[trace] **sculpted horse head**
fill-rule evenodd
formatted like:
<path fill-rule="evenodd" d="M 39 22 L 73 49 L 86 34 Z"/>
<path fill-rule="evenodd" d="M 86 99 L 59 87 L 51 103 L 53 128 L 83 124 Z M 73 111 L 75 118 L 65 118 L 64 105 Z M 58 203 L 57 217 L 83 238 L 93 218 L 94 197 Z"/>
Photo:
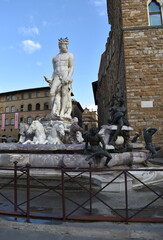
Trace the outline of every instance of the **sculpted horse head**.
<path fill-rule="evenodd" d="M 62 144 L 64 142 L 65 130 L 64 124 L 60 122 L 55 122 L 52 127 L 50 133 L 48 137 L 48 140 L 50 144 Z"/>
<path fill-rule="evenodd" d="M 27 132 L 29 134 L 34 134 L 34 136 L 33 141 L 26 141 L 25 143 L 43 144 L 46 144 L 47 142 L 44 128 L 42 124 L 37 120 L 33 121 L 29 128 Z"/>
<path fill-rule="evenodd" d="M 27 132 L 31 134 L 32 133 L 36 133 L 34 134 L 40 133 L 44 133 L 44 129 L 42 124 L 37 120 L 36 120 L 34 121 L 33 121 L 29 128 Z"/>

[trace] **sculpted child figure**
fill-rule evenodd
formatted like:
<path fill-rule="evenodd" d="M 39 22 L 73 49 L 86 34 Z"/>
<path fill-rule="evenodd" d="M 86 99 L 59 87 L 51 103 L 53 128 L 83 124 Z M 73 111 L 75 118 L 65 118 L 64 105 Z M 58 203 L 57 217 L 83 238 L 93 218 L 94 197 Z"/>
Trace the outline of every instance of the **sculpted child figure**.
<path fill-rule="evenodd" d="M 54 116 L 66 117 L 71 118 L 71 112 L 72 108 L 71 99 L 71 86 L 72 80 L 71 78 L 74 71 L 74 58 L 72 54 L 68 52 L 68 38 L 60 38 L 59 41 L 59 47 L 60 51 L 52 60 L 54 70 L 53 73 L 52 78 L 50 79 L 44 76 L 45 80 L 50 84 L 50 88 L 51 111 L 51 115 Z"/>

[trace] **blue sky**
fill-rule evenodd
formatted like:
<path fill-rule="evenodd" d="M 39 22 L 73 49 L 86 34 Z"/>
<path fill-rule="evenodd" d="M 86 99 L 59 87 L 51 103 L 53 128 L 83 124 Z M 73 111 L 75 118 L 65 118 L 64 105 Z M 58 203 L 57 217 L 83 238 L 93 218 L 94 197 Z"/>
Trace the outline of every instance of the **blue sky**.
<path fill-rule="evenodd" d="M 43 75 L 51 77 L 53 71 L 52 64 L 52 58 L 59 52 L 58 47 L 58 39 L 61 37 L 69 37 L 69 51 L 74 55 L 75 63 L 75 68 L 73 76 L 73 89 L 74 97 L 83 107 L 94 104 L 94 99 L 92 89 L 92 82 L 97 80 L 101 55 L 104 51 L 106 42 L 110 28 L 107 17 L 106 0 L 0 0 L 0 30 L 1 34 L 0 57 L 0 78 L 1 76 L 0 92 L 12 91 L 22 89 L 48 86 L 44 80 Z"/>

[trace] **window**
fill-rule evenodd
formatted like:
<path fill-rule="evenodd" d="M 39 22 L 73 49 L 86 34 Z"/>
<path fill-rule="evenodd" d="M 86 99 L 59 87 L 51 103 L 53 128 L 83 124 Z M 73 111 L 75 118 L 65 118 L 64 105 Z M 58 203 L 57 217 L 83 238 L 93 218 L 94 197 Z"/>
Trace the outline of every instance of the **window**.
<path fill-rule="evenodd" d="M 13 117 L 11 120 L 11 125 L 14 125 L 15 123 L 15 119 Z"/>
<path fill-rule="evenodd" d="M 27 123 L 30 124 L 32 123 L 32 118 L 30 117 L 27 118 Z"/>
<path fill-rule="evenodd" d="M 40 110 L 40 104 L 38 102 L 36 105 L 36 110 Z"/>
<path fill-rule="evenodd" d="M 149 11 L 149 14 L 150 26 L 159 25 L 163 24 L 162 23 L 161 14 L 161 8 L 159 4 L 154 0 L 152 1 L 151 2 L 148 7 Z"/>
<path fill-rule="evenodd" d="M 36 97 L 40 97 L 40 92 L 36 92 Z"/>
<path fill-rule="evenodd" d="M 45 91 L 45 97 L 48 97 L 49 96 L 49 92 L 47 91 Z"/>
<path fill-rule="evenodd" d="M 24 110 L 24 105 L 21 105 L 20 107 L 20 111 L 23 112 Z"/>
<path fill-rule="evenodd" d="M 9 125 L 9 120 L 7 119 L 5 119 L 5 125 Z"/>
<path fill-rule="evenodd" d="M 12 100 L 16 100 L 16 96 L 14 95 L 12 95 Z"/>
<path fill-rule="evenodd" d="M 46 101 L 46 103 L 44 103 L 44 110 L 48 110 L 49 109 L 49 105 Z"/>
<path fill-rule="evenodd" d="M 15 106 L 12 106 L 11 108 L 11 112 L 15 112 Z"/>
<path fill-rule="evenodd" d="M 10 96 L 8 94 L 6 97 L 7 102 L 8 101 L 10 100 Z"/>
<path fill-rule="evenodd" d="M 21 99 L 24 99 L 24 94 L 22 92 L 21 97 Z"/>
<path fill-rule="evenodd" d="M 28 97 L 31 98 L 32 98 L 32 93 L 28 93 Z"/>
<path fill-rule="evenodd" d="M 28 111 L 32 111 L 32 105 L 30 104 L 28 104 Z"/>
<path fill-rule="evenodd" d="M 20 122 L 24 122 L 24 117 L 21 117 L 20 120 Z"/>
<path fill-rule="evenodd" d="M 6 113 L 10 112 L 9 111 L 9 107 L 6 107 L 5 110 Z"/>
<path fill-rule="evenodd" d="M 35 120 L 39 120 L 41 118 L 38 116 L 36 116 Z"/>

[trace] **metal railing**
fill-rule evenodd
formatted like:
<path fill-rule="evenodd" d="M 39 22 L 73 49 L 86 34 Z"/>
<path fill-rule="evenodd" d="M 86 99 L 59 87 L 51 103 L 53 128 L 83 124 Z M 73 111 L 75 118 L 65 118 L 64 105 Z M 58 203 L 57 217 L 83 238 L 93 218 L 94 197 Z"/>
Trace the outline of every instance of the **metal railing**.
<path fill-rule="evenodd" d="M 56 168 L 48 167 L 33 167 L 28 164 L 24 167 L 19 167 L 16 161 L 13 168 L 0 168 L 1 183 L 0 186 L 0 203 L 0 214 L 3 215 L 22 217 L 28 222 L 33 218 L 44 219 L 59 219 L 64 221 L 68 220 L 103 221 L 136 222 L 163 222 L 163 189 L 155 187 L 144 182 L 133 174 L 136 172 L 142 171 L 163 172 L 163 169 L 154 168 L 149 170 L 150 169 L 94 169 L 90 163 L 88 168 L 70 168 L 60 167 Z M 110 192 L 104 191 L 109 187 L 117 183 L 116 180 L 124 182 L 124 191 L 116 193 L 109 191 Z M 128 188 L 128 179 L 134 179 L 144 187 L 143 190 L 138 190 L 134 191 Z M 94 184 L 95 175 L 110 176 L 106 182 L 101 187 Z M 52 174 L 47 177 L 42 173 L 41 177 L 34 173 L 37 171 L 57 171 L 57 177 Z M 3 178 L 1 173 L 5 172 L 8 173 Z M 39 205 L 43 203 L 43 207 Z M 155 210 L 157 214 L 153 214 Z"/>

